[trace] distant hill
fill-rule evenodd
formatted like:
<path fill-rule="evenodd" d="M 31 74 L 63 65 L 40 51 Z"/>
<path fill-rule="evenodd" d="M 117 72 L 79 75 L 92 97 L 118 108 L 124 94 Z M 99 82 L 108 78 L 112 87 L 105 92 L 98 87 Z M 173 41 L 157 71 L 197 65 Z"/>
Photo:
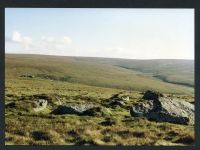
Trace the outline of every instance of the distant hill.
<path fill-rule="evenodd" d="M 141 72 L 149 75 L 158 79 L 160 79 L 166 82 L 172 83 L 189 86 L 194 87 L 194 61 L 192 60 L 169 59 L 164 59 L 144 60 L 140 60 L 126 59 L 122 59 L 114 58 L 116 59 L 110 58 L 93 58 L 87 57 L 89 58 L 77 58 L 86 61 L 103 63 L 106 64 L 110 64 L 124 68 L 133 70 Z"/>
<path fill-rule="evenodd" d="M 33 75 L 33 80 L 49 80 L 62 81 L 74 83 L 78 83 L 95 86 L 103 87 L 116 88 L 128 90 L 134 90 L 143 91 L 148 89 L 157 90 L 161 92 L 170 93 L 177 93 L 194 94 L 194 60 L 136 60 L 128 59 L 106 58 L 84 57 L 55 56 L 39 55 L 17 54 L 6 54 L 5 58 L 6 68 L 6 79 L 13 78 L 21 78 L 20 76 L 28 74 L 29 75 Z"/>

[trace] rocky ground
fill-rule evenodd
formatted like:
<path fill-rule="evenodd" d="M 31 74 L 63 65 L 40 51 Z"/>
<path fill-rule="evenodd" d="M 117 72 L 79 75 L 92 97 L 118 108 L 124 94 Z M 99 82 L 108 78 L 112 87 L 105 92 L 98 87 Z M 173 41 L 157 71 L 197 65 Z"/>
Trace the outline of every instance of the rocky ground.
<path fill-rule="evenodd" d="M 43 81 L 19 79 L 20 80 L 6 80 L 6 108 L 5 112 L 6 124 L 6 144 L 33 145 L 120 145 L 194 145 L 194 97 L 188 95 L 159 93 L 150 90 L 145 92 L 141 92 L 107 88 L 103 88 L 78 84 L 65 83 L 61 82 Z"/>

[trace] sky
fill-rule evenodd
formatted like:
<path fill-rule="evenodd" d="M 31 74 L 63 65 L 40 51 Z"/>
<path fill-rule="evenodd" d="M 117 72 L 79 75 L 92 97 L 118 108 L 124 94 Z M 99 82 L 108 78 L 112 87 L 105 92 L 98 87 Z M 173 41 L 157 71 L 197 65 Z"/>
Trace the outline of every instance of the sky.
<path fill-rule="evenodd" d="M 71 56 L 103 57 L 135 59 L 194 59 L 194 9 L 119 9 L 109 8 L 105 9 L 101 8 L 97 9 L 89 8 L 5 8 L 5 53 L 12 53 L 35 54 Z"/>

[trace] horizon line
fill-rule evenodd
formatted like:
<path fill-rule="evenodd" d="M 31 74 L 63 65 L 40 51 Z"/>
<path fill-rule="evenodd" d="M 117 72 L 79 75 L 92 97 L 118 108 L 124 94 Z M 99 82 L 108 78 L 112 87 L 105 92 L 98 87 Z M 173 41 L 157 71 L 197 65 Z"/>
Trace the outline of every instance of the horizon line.
<path fill-rule="evenodd" d="M 121 59 L 136 60 L 193 60 L 194 62 L 194 59 L 182 58 L 184 59 L 178 58 L 147 58 L 149 59 L 143 58 L 124 58 L 120 57 L 122 58 L 118 57 L 107 57 L 99 56 L 101 57 L 95 56 L 76 56 L 72 55 L 74 56 L 70 55 L 59 55 L 49 54 L 45 54 L 29 53 L 9 53 L 5 52 L 5 56 L 6 54 L 17 55 L 35 55 L 46 56 L 50 56 L 65 57 L 77 57 L 92 58 L 100 58 L 115 59 Z"/>

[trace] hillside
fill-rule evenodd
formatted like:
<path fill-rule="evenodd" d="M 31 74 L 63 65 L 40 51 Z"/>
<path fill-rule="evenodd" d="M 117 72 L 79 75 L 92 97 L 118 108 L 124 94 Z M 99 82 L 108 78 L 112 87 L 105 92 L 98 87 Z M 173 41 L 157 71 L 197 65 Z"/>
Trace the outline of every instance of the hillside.
<path fill-rule="evenodd" d="M 194 61 L 192 60 L 184 60 L 166 59 L 146 60 L 121 59 L 117 58 L 114 59 L 112 58 L 91 58 L 87 57 L 89 58 L 77 58 L 84 61 L 95 62 L 106 64 L 112 64 L 112 65 L 124 68 L 133 70 L 138 71 L 151 76 L 162 80 L 166 82 L 189 86 L 193 87 L 194 85 Z"/>
<path fill-rule="evenodd" d="M 175 93 L 194 94 L 194 62 L 191 60 L 137 60 L 125 59 L 103 58 L 72 57 L 62 56 L 55 56 L 33 55 L 10 54 L 6 54 L 5 60 L 6 66 L 6 78 L 22 78 L 23 75 L 33 75 L 35 80 L 56 80 L 69 82 L 74 83 L 79 83 L 87 85 L 102 87 L 115 88 L 127 90 L 145 91 L 149 89 L 156 90 L 166 93 Z"/>
<path fill-rule="evenodd" d="M 186 102 L 190 105 L 194 105 L 194 96 L 192 82 L 189 82 L 193 73 L 190 69 L 190 61 L 182 65 L 182 61 L 177 60 L 172 63 L 180 69 L 174 69 L 174 73 L 170 67 L 168 60 L 151 60 L 145 61 L 102 58 L 66 57 L 54 56 L 32 55 L 22 55 L 6 54 L 5 61 L 5 73 L 5 145 L 110 145 L 138 145 L 149 146 L 156 145 L 179 146 L 194 145 L 195 137 L 193 124 L 177 124 L 173 122 L 159 122 L 142 117 L 132 116 L 131 109 L 135 105 L 140 105 L 144 95 L 142 91 L 153 89 L 163 93 L 171 100 L 170 104 L 177 99 L 182 103 Z M 66 113 L 56 113 L 59 108 L 68 107 L 70 106 L 76 106 L 80 109 L 86 106 L 94 106 L 91 111 L 86 110 L 87 114 L 74 114 L 69 111 Z M 173 79 L 177 84 L 167 82 L 173 82 L 159 79 L 156 75 L 167 75 L 166 72 L 171 73 L 167 80 Z M 40 110 L 41 105 L 38 101 L 46 101 L 46 106 Z M 128 97 L 129 100 L 119 101 L 123 96 Z M 186 67 L 188 68 L 185 72 L 188 76 L 181 75 Z M 173 75 L 179 80 L 174 79 Z M 191 85 L 186 84 L 188 81 Z M 162 65 L 167 67 L 160 67 Z"/>

